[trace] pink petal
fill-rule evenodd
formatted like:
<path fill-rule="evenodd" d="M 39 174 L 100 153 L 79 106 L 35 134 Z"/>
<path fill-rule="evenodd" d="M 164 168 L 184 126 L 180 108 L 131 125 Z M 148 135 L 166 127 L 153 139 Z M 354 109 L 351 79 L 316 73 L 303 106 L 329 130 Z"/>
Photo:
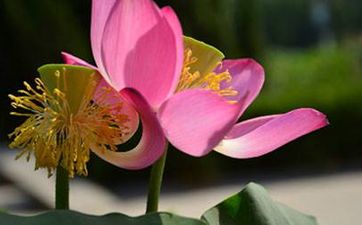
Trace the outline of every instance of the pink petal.
<path fill-rule="evenodd" d="M 191 89 L 176 94 L 164 103 L 160 107 L 158 116 L 167 137 L 172 144 L 180 150 L 193 156 L 201 156 L 205 155 L 213 149 L 224 137 L 236 121 L 240 106 L 239 104 L 230 104 L 221 97 L 209 91 L 196 89 Z"/>
<path fill-rule="evenodd" d="M 121 96 L 125 99 L 139 112 L 142 122 L 143 129 L 143 133 L 140 141 L 138 145 L 133 149 L 129 151 L 125 152 L 115 152 L 109 151 L 103 152 L 93 149 L 96 154 L 101 158 L 116 166 L 123 168 L 132 170 L 141 169 L 147 167 L 155 162 L 161 156 L 165 149 L 166 141 L 161 127 L 159 123 L 155 114 L 147 102 L 135 89 L 126 88 L 120 91 Z"/>
<path fill-rule="evenodd" d="M 102 55 L 105 68 L 111 79 L 113 85 L 118 90 L 124 87 L 131 87 L 138 90 L 155 109 L 169 96 L 174 92 L 180 75 L 181 67 L 183 60 L 182 37 L 181 28 L 176 16 L 172 10 L 166 8 L 160 11 L 154 3 L 150 0 L 123 0 L 116 2 L 107 21 L 104 32 L 102 42 Z"/>
<path fill-rule="evenodd" d="M 230 131 L 226 136 L 225 139 L 234 139 L 242 136 L 248 133 L 249 133 L 257 128 L 274 119 L 280 117 L 280 115 L 270 115 L 266 116 L 263 116 L 247 120 L 248 121 L 244 121 L 233 126 L 233 127 Z"/>
<path fill-rule="evenodd" d="M 183 58 L 184 48 L 183 33 L 181 25 L 176 14 L 171 7 L 166 6 L 162 8 L 161 12 L 171 28 L 174 34 L 174 37 L 176 46 L 176 62 L 174 72 L 174 78 L 171 90 L 173 90 L 174 91 L 178 84 L 180 75 L 183 67 Z M 173 93 L 172 91 L 171 96 Z"/>
<path fill-rule="evenodd" d="M 224 87 L 228 87 L 231 85 L 232 88 L 238 91 L 238 96 L 225 97 L 229 100 L 240 101 L 242 100 L 244 105 L 241 110 L 242 111 L 240 114 L 252 103 L 259 93 L 261 89 L 264 82 L 264 71 L 261 65 L 252 59 L 237 59 L 235 60 L 224 60 L 221 65 L 216 68 L 215 72 L 219 73 L 227 70 L 232 75 L 232 79 L 231 83 L 224 82 L 221 86 Z"/>
<path fill-rule="evenodd" d="M 308 108 L 300 108 L 302 109 L 297 109 L 284 114 L 261 117 L 245 121 L 234 126 L 234 127 L 224 140 L 215 148 L 215 150 L 225 155 L 235 158 L 248 158 L 257 157 L 268 153 L 293 140 L 304 135 L 327 125 L 328 123 L 325 115 L 318 111 Z"/>
<path fill-rule="evenodd" d="M 69 53 L 65 52 L 61 52 L 61 55 L 63 60 L 65 64 L 76 65 L 88 67 L 96 70 L 98 69 L 96 67 L 81 59 Z"/>
<path fill-rule="evenodd" d="M 105 74 L 107 77 L 102 58 L 102 53 L 101 48 L 103 35 L 105 26 L 112 9 L 114 6 L 117 0 L 93 0 L 92 3 L 91 29 L 91 42 L 93 55 L 101 74 Z"/>

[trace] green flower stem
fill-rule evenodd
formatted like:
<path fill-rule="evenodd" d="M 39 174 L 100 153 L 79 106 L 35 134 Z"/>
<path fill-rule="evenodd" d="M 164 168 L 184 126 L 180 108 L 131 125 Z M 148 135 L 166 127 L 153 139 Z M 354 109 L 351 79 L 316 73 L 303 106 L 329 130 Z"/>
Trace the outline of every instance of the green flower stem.
<path fill-rule="evenodd" d="M 68 171 L 61 166 L 59 165 L 56 170 L 56 175 L 55 194 L 55 208 L 58 209 L 69 209 L 69 178 Z"/>
<path fill-rule="evenodd" d="M 167 150 L 168 146 L 167 144 L 164 152 L 160 159 L 152 166 L 149 183 L 146 213 L 148 213 L 157 212 L 158 208 L 159 199 L 162 182 L 165 165 L 167 154 Z"/>

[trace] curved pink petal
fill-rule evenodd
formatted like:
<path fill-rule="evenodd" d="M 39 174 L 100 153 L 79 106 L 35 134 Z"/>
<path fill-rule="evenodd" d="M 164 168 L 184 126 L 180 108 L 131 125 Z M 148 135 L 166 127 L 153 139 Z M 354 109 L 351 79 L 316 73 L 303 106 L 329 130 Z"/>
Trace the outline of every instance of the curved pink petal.
<path fill-rule="evenodd" d="M 293 140 L 304 135 L 327 125 L 328 123 L 325 115 L 318 111 L 308 108 L 300 108 L 302 109 L 297 109 L 284 114 L 260 117 L 242 122 L 234 126 L 234 127 L 224 140 L 214 149 L 222 154 L 235 158 L 248 158 L 257 157 L 268 153 Z"/>
<path fill-rule="evenodd" d="M 181 27 L 174 12 L 168 8 L 161 10 L 150 0 L 122 0 L 116 2 L 106 23 L 102 40 L 102 57 L 105 68 L 112 82 L 112 85 L 118 90 L 124 87 L 131 87 L 137 89 L 146 99 L 152 107 L 156 108 L 169 96 L 174 92 L 180 75 L 181 67 L 183 60 L 182 39 Z"/>
<path fill-rule="evenodd" d="M 129 151 L 125 152 L 117 152 L 109 151 L 103 152 L 96 149 L 92 150 L 101 158 L 116 166 L 127 169 L 141 169 L 147 167 L 155 162 L 161 156 L 165 149 L 166 141 L 161 127 L 155 114 L 150 106 L 147 102 L 138 92 L 133 89 L 126 88 L 120 91 L 121 96 L 125 99 L 138 111 L 142 121 L 143 134 L 139 143 L 135 148 Z"/>
<path fill-rule="evenodd" d="M 237 119 L 240 106 L 239 104 L 230 104 L 218 95 L 209 91 L 196 89 L 191 89 L 175 94 L 160 107 L 158 116 L 166 136 L 171 143 L 180 150 L 193 156 L 202 156 L 208 153 L 220 142 L 233 126 Z"/>
<path fill-rule="evenodd" d="M 238 95 L 234 96 L 229 96 L 225 97 L 229 100 L 238 101 L 243 101 L 244 105 L 241 109 L 241 113 L 252 103 L 259 93 L 263 85 L 264 81 L 264 71 L 261 65 L 252 59 L 235 59 L 233 60 L 224 60 L 214 71 L 218 73 L 223 72 L 227 70 L 231 74 L 232 80 L 230 83 L 226 82 L 222 83 L 221 86 L 223 88 L 231 86 L 234 89 L 238 91 Z"/>
<path fill-rule="evenodd" d="M 102 58 L 102 53 L 101 48 L 103 35 L 105 26 L 112 9 L 114 6 L 117 0 L 93 0 L 92 3 L 91 29 L 91 43 L 93 56 L 101 74 L 103 74 L 107 76 Z"/>
<path fill-rule="evenodd" d="M 61 55 L 63 60 L 65 64 L 76 65 L 88 67 L 93 69 L 98 70 L 96 67 L 81 59 L 69 53 L 65 52 L 61 52 Z"/>
<path fill-rule="evenodd" d="M 124 99 L 117 91 L 110 86 L 108 84 L 103 78 L 95 91 L 94 98 L 95 102 L 100 104 L 108 106 L 107 107 L 112 109 L 112 113 L 116 114 L 127 115 L 127 121 L 124 125 L 128 128 L 128 134 L 124 136 L 120 144 L 125 142 L 129 140 L 133 136 L 137 130 L 139 125 L 139 116 L 136 110 L 133 105 L 126 101 Z"/>

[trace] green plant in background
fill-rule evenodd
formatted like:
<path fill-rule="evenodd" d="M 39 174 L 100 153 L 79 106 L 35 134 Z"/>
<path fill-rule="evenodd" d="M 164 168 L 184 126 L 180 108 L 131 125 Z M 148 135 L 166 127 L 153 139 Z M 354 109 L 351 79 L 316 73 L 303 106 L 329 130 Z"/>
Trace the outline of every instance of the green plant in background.
<path fill-rule="evenodd" d="M 335 110 L 347 101 L 357 101 L 361 94 L 362 80 L 360 76 L 360 68 L 358 60 L 358 47 L 362 45 L 356 41 L 353 49 L 347 44 L 342 44 L 341 46 L 329 45 L 322 46 L 316 49 L 311 49 L 303 51 L 277 50 L 270 51 L 269 62 L 269 72 L 270 80 L 265 90 L 263 98 L 258 107 L 278 109 L 293 106 L 293 99 L 298 99 L 298 104 L 303 105 L 310 104 L 331 110 Z M 272 99 L 279 99 L 273 103 Z"/>

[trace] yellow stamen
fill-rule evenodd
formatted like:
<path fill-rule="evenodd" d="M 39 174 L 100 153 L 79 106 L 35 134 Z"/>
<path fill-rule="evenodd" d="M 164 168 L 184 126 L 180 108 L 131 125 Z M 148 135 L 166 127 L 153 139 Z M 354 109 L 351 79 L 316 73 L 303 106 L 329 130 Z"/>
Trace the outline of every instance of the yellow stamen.
<path fill-rule="evenodd" d="M 200 74 L 200 71 L 191 72 L 192 66 L 198 59 L 198 58 L 192 55 L 192 50 L 188 48 L 184 50 L 184 63 L 181 76 L 176 91 L 177 92 L 187 89 L 197 88 L 201 88 L 206 90 L 210 90 L 222 96 L 235 96 L 239 93 L 230 86 L 226 87 L 221 87 L 221 83 L 229 84 L 231 83 L 232 77 L 228 71 L 225 71 L 220 73 L 216 73 L 212 72 L 207 74 Z"/>
<path fill-rule="evenodd" d="M 39 78 L 35 78 L 36 88 L 32 88 L 28 83 L 24 82 L 26 90 L 19 90 L 20 96 L 8 95 L 12 101 L 11 105 L 17 109 L 22 109 L 28 112 L 11 112 L 11 115 L 27 117 L 26 121 L 18 127 L 9 135 L 13 140 L 9 147 L 22 149 L 17 158 L 25 155 L 29 161 L 32 153 L 36 158 L 35 169 L 42 168 L 47 168 L 50 177 L 58 165 L 60 165 L 67 169 L 70 177 L 73 177 L 75 173 L 79 175 L 87 175 L 87 171 L 86 164 L 89 160 L 90 154 L 90 149 L 97 149 L 103 151 L 109 150 L 116 151 L 117 149 L 116 145 L 122 142 L 122 138 L 129 133 L 129 128 L 124 125 L 128 120 L 127 115 L 121 114 L 120 111 L 122 107 L 122 103 L 117 103 L 113 105 L 108 104 L 105 96 L 109 95 L 110 90 L 104 89 L 96 101 L 93 101 L 93 91 L 98 82 L 90 81 L 84 94 L 77 112 L 71 112 L 66 93 L 60 90 L 60 82 L 64 81 L 63 87 L 66 87 L 65 79 L 60 80 L 59 71 L 54 74 L 57 78 L 57 86 L 54 90 L 50 91 Z"/>

